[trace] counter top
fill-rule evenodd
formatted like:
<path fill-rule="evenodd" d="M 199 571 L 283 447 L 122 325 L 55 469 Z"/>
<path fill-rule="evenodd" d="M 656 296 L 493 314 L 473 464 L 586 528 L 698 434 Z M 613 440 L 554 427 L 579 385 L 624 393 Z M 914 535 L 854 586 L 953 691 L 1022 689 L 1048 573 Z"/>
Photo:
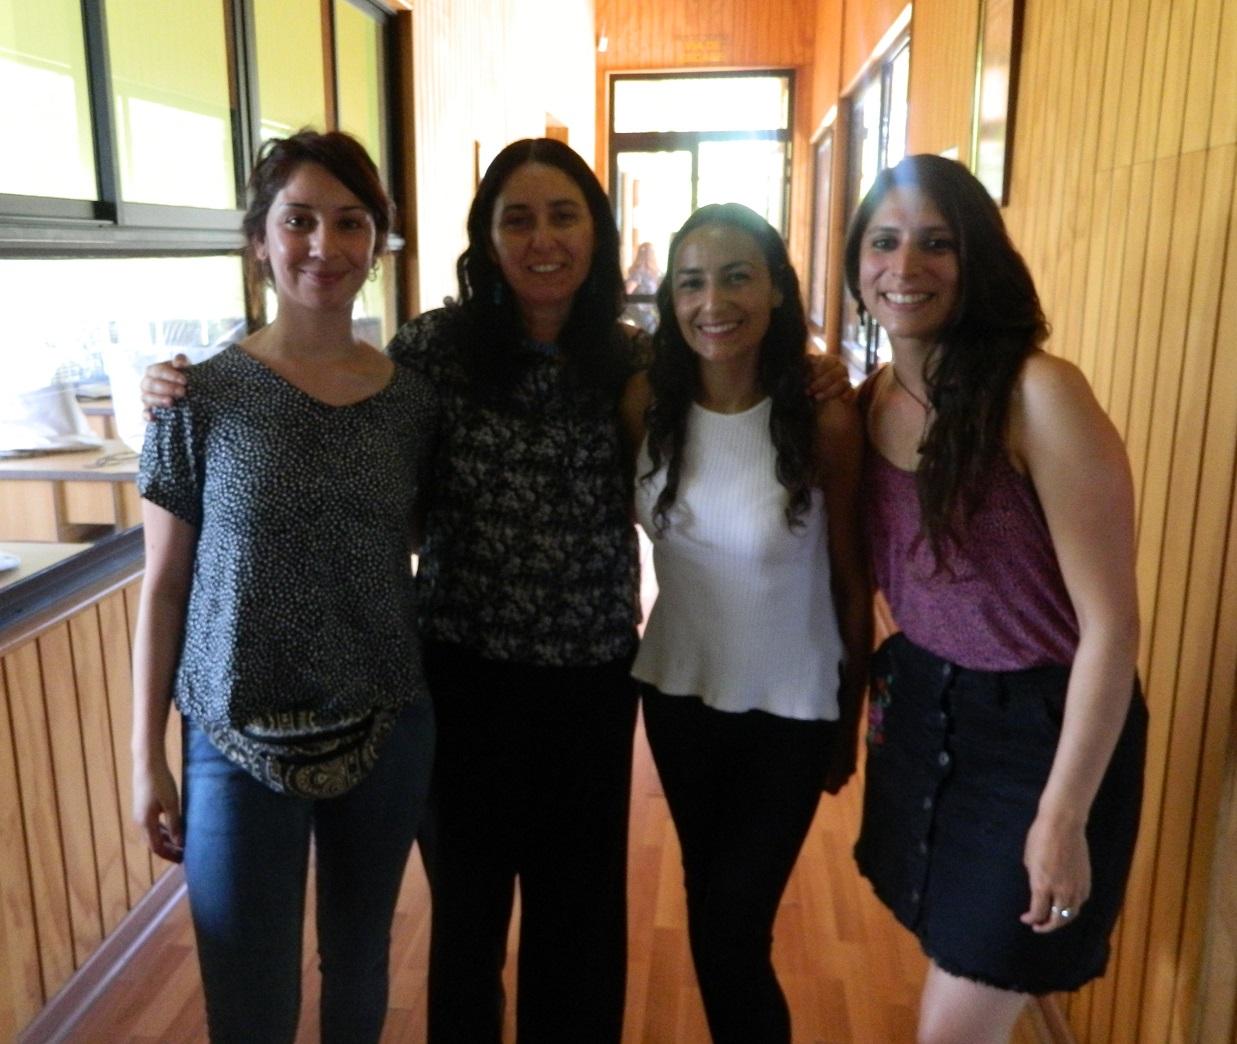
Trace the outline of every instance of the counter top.
<path fill-rule="evenodd" d="M 122 481 L 135 478 L 138 470 L 139 458 L 120 439 L 105 440 L 101 448 L 95 449 L 17 457 L 0 458 L 0 479 L 56 481 Z"/>
<path fill-rule="evenodd" d="M 57 543 L 21 541 L 11 542 L 0 541 L 0 552 L 15 555 L 20 559 L 20 564 L 14 569 L 0 571 L 0 591 L 87 549 L 91 545 L 82 543 Z"/>

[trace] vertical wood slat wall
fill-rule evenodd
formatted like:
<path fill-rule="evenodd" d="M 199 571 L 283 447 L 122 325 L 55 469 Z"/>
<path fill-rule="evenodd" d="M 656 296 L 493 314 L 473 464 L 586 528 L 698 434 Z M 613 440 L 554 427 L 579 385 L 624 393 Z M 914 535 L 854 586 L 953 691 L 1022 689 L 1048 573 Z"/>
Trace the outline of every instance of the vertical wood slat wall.
<path fill-rule="evenodd" d="M 131 762 L 129 748 L 131 701 L 130 647 L 139 583 L 133 581 L 0 654 L 0 853 L 0 1039 L 11 1040 L 68 980 L 166 869 L 166 864 L 155 864 L 130 819 Z"/>
<path fill-rule="evenodd" d="M 792 134 L 792 189 L 790 205 L 789 247 L 792 260 L 801 274 L 806 272 L 807 245 L 811 227 L 811 151 L 814 39 L 816 20 L 816 0 L 764 0 L 758 3 L 747 0 L 596 0 L 596 26 L 608 36 L 608 51 L 597 54 L 596 169 L 605 182 L 609 160 L 607 149 L 609 112 L 608 73 L 671 69 L 677 72 L 706 71 L 711 68 L 772 68 L 796 70 Z M 707 42 L 717 59 L 705 64 L 690 61 L 690 46 Z"/>
<path fill-rule="evenodd" d="M 1127 442 L 1138 494 L 1138 573 L 1143 632 L 1140 666 L 1152 713 L 1142 835 L 1108 976 L 1064 1003 L 1079 1042 L 1237 1041 L 1237 851 L 1237 699 L 1237 343 L 1237 223 L 1233 209 L 1237 156 L 1237 93 L 1232 90 L 1233 56 L 1237 54 L 1237 1 L 1227 0 L 1027 0 L 1008 224 L 1036 277 L 1054 332 L 1050 349 L 1080 364 Z M 913 151 L 967 150 L 978 1 L 917 0 L 912 23 L 910 142 Z"/>

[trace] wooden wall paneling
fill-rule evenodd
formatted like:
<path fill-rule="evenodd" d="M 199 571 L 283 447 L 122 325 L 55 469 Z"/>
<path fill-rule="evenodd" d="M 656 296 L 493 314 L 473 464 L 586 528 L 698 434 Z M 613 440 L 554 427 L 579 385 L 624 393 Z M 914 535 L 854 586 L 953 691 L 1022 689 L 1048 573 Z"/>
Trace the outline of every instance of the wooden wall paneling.
<path fill-rule="evenodd" d="M 1110 415 L 1126 440 L 1128 448 L 1133 370 L 1133 348 L 1137 339 L 1142 312 L 1143 266 L 1147 254 L 1151 228 L 1151 200 L 1153 185 L 1153 167 L 1147 163 L 1136 167 L 1125 166 L 1117 174 L 1128 172 L 1130 183 L 1127 212 L 1122 216 L 1125 229 L 1119 296 L 1118 322 L 1111 346 L 1118 355 L 1120 364 L 1115 366 L 1108 405 Z"/>
<path fill-rule="evenodd" d="M 29 642 L 6 655 L 3 661 L 6 677 L 28 855 L 30 862 L 33 901 L 31 909 L 37 933 L 42 980 L 48 996 L 67 980 L 74 968 L 72 932 L 66 885 L 64 854 L 60 843 L 59 818 L 37 642 Z"/>
<path fill-rule="evenodd" d="M 125 874 L 123 821 L 116 778 L 115 752 L 107 696 L 107 674 L 104 663 L 100 614 L 96 606 L 70 619 L 68 623 L 73 652 L 73 662 L 94 842 L 94 852 L 98 878 L 99 912 L 105 937 L 116 928 L 129 908 Z"/>
<path fill-rule="evenodd" d="M 1137 163 L 1150 161 L 1156 159 L 1161 102 L 1164 90 L 1165 69 L 1168 59 L 1167 51 L 1174 0 L 1143 0 L 1147 21 L 1147 30 L 1142 55 L 1142 72 L 1138 110 L 1133 130 L 1133 152 L 1131 161 Z"/>
<path fill-rule="evenodd" d="M 1097 397 L 1108 413 L 1112 415 L 1113 378 L 1117 360 L 1117 330 L 1121 320 L 1122 278 L 1129 213 L 1131 174 L 1129 168 L 1113 171 L 1100 168 L 1096 175 L 1096 192 L 1107 204 L 1102 215 L 1104 233 L 1101 277 L 1088 282 L 1091 300 L 1097 300 L 1094 340 L 1096 346 L 1094 368 L 1088 372 Z"/>
<path fill-rule="evenodd" d="M 127 742 L 132 732 L 132 690 L 130 653 L 121 663 L 115 665 L 116 672 L 129 674 L 128 681 L 123 688 L 113 688 L 109 683 L 109 700 L 113 723 L 113 737 L 123 737 L 125 742 L 117 744 L 118 785 L 121 789 L 121 801 L 124 808 L 131 809 L 132 781 L 132 756 Z M 130 841 L 126 846 L 126 863 L 130 884 L 130 907 L 155 881 L 154 858 L 130 817 L 127 832 Z M 136 631 L 140 591 L 140 582 L 123 589 L 123 599 L 126 627 L 126 643 L 131 647 L 131 637 Z"/>
<path fill-rule="evenodd" d="M 1218 0 L 1222 5 L 1222 9 L 1217 44 L 1217 53 L 1220 58 L 1220 72 L 1217 76 L 1214 94 L 1209 143 L 1213 147 L 1237 142 L 1237 92 L 1225 86 L 1226 82 L 1231 82 L 1223 72 L 1226 68 L 1230 77 L 1233 64 L 1232 56 L 1237 53 L 1237 5 L 1230 0 Z"/>
<path fill-rule="evenodd" d="M 1063 47 L 1058 111 L 1052 195 L 1059 203 L 1049 209 L 1051 265 L 1050 308 L 1048 315 L 1054 329 L 1054 351 L 1077 364 L 1080 360 L 1081 346 L 1073 329 L 1075 295 L 1085 293 L 1080 276 L 1090 215 L 1083 207 L 1087 198 L 1081 188 L 1081 172 L 1089 144 L 1085 132 L 1087 112 L 1094 85 L 1088 82 L 1089 60 L 1094 41 L 1094 4 L 1065 4 L 1064 31 L 1071 44 Z"/>
<path fill-rule="evenodd" d="M 1122 79 L 1117 108 L 1112 166 L 1119 167 L 1129 166 L 1134 162 L 1136 137 L 1147 37 L 1150 5 L 1144 0 L 1118 0 L 1127 15 L 1124 60 L 1121 71 Z"/>
<path fill-rule="evenodd" d="M 1158 565 L 1155 557 L 1158 545 L 1142 539 L 1143 525 L 1149 513 L 1143 495 L 1148 449 L 1153 426 L 1152 405 L 1160 347 L 1172 348 L 1175 338 L 1164 339 L 1165 290 L 1169 277 L 1169 259 L 1173 243 L 1173 223 L 1179 161 L 1174 158 L 1153 164 L 1147 251 L 1143 261 L 1137 330 L 1132 342 L 1130 401 L 1126 438 L 1140 507 L 1139 515 L 1140 571 L 1143 582 L 1140 588 L 1140 605 L 1146 614 L 1154 614 L 1154 591 L 1148 587 Z"/>
<path fill-rule="evenodd" d="M 1175 695 L 1166 765 L 1173 767 L 1166 775 L 1159 826 L 1155 893 L 1150 921 L 1147 973 L 1144 979 L 1140 1031 L 1147 1040 L 1166 1039 L 1181 948 L 1181 920 L 1185 899 L 1185 879 L 1191 847 L 1204 702 L 1197 696 L 1206 690 L 1207 666 L 1187 658 L 1184 622 L 1187 581 L 1193 576 L 1196 590 L 1205 586 L 1206 578 L 1187 569 L 1195 530 L 1203 415 L 1212 362 L 1212 343 L 1199 337 L 1180 351 L 1181 333 L 1198 302 L 1191 301 L 1207 155 L 1197 151 L 1181 158 L 1176 205 L 1177 215 L 1165 307 L 1169 325 L 1161 350 L 1162 364 L 1156 378 L 1155 415 L 1163 428 L 1150 443 L 1141 540 L 1159 548 L 1157 595 L 1151 614 L 1149 691 Z"/>
<path fill-rule="evenodd" d="M 1126 42 L 1130 18 L 1130 0 L 1113 0 L 1108 6 L 1107 50 L 1103 73 L 1104 91 L 1104 115 L 1098 130 L 1096 171 L 1110 171 L 1119 166 L 1115 158 L 1120 121 L 1119 116 L 1122 105 L 1127 103 L 1124 97 L 1125 83 L 1125 70 L 1129 62 Z"/>
<path fill-rule="evenodd" d="M 1219 48 L 1222 30 L 1223 0 L 1195 0 L 1194 23 L 1187 71 L 1188 82 L 1182 107 L 1180 147 L 1181 151 L 1188 152 L 1208 147 L 1214 96 L 1219 93 L 1234 94 L 1229 80 L 1229 87 L 1217 88 L 1223 76 L 1232 77 L 1232 56 L 1237 53 L 1237 48 L 1223 53 Z M 1227 53 L 1228 63 L 1225 67 L 1219 64 L 1219 55 Z"/>
<path fill-rule="evenodd" d="M 1136 851 L 1128 887 L 1117 966 L 1117 1012 L 1128 1024 L 1114 1023 L 1112 1038 L 1116 1042 L 1135 1039 L 1124 1034 L 1130 1021 L 1136 1024 L 1147 941 L 1147 926 L 1155 881 L 1155 848 L 1163 787 L 1164 757 L 1168 742 L 1171 693 L 1147 692 L 1153 710 L 1148 733 L 1147 781 L 1143 793 L 1143 835 Z M 1142 478 L 1142 452 L 1134 453 L 1131 439 L 1134 374 L 1139 331 L 1146 321 L 1142 306 L 1145 261 L 1153 248 L 1152 210 L 1157 184 L 1154 165 L 1145 162 L 1133 168 L 1123 266 L 1117 338 L 1113 343 L 1118 354 L 1113 375 L 1112 413 L 1126 438 L 1136 485 Z M 1144 639 L 1139 656 L 1139 673 L 1147 679 L 1151 643 Z M 1141 574 L 1139 596 L 1145 630 L 1154 613 L 1141 589 L 1145 582 Z"/>
<path fill-rule="evenodd" d="M 1160 110 L 1154 155 L 1158 158 L 1175 155 L 1183 151 L 1181 147 L 1191 69 L 1194 59 L 1192 41 L 1196 8 L 1200 0 L 1177 0 L 1170 4 L 1164 42 L 1166 52 L 1161 81 Z"/>
<path fill-rule="evenodd" d="M 914 5 L 911 28 L 910 96 L 914 98 L 930 95 L 933 103 L 917 110 L 908 130 L 908 153 L 939 153 L 954 147 L 959 158 L 966 161 L 969 149 L 978 21 L 978 0 L 958 3 L 947 0 L 920 0 Z M 926 31 L 917 34 L 916 26 L 924 26 Z"/>
<path fill-rule="evenodd" d="M 0 824 L 0 890 L 0 1039 L 9 1040 L 38 1013 L 44 1001 L 35 922 L 32 916 L 33 900 L 14 734 L 10 721 L 10 706 L 3 661 L 0 662 Z"/>
<path fill-rule="evenodd" d="M 1037 58 L 1031 80 L 1024 78 L 1022 82 L 1033 84 L 1034 112 L 1029 134 L 1025 136 L 1028 162 L 1034 166 L 1034 173 L 1027 192 L 1021 232 L 1021 243 L 1038 281 L 1051 272 L 1052 256 L 1046 245 L 1046 228 L 1059 203 L 1051 198 L 1049 174 L 1057 162 L 1055 127 L 1055 110 L 1065 43 L 1057 40 L 1050 30 L 1062 16 L 1058 8 L 1059 0 L 1044 0 L 1044 7 L 1035 36 L 1035 53 Z M 1019 146 L 1015 141 L 1015 155 Z"/>
<path fill-rule="evenodd" d="M 75 968 L 81 964 L 102 940 L 97 868 L 95 864 L 92 826 L 72 653 L 67 624 L 60 624 L 43 634 L 37 641 L 42 672 L 43 692 L 55 786 L 61 846 L 63 850 Z M 48 981 L 49 993 L 58 990 L 64 983 Z"/>
<path fill-rule="evenodd" d="M 1220 935 L 1227 929 L 1232 947 L 1237 941 L 1237 917 L 1233 916 L 1237 859 L 1215 843 L 1224 833 L 1218 817 L 1222 806 L 1227 758 L 1237 751 L 1231 731 L 1237 706 L 1232 697 L 1237 681 L 1237 542 L 1234 478 L 1237 473 L 1237 385 L 1222 357 L 1224 324 L 1237 314 L 1237 225 L 1226 220 L 1237 178 L 1237 145 L 1208 152 L 1200 248 L 1186 337 L 1188 358 L 1197 355 L 1203 373 L 1183 372 L 1183 381 L 1190 393 L 1189 427 L 1202 429 L 1195 443 L 1199 460 L 1198 502 L 1194 518 L 1181 517 L 1180 525 L 1193 528 L 1195 538 L 1189 563 L 1190 586 L 1182 641 L 1182 693 L 1206 694 L 1198 701 L 1197 754 L 1187 750 L 1179 763 L 1198 766 L 1197 798 L 1193 809 L 1191 857 L 1184 885 L 1183 952 L 1172 1003 L 1171 1039 L 1185 1039 L 1201 1000 L 1210 995 L 1217 1006 L 1225 1004 L 1222 992 L 1200 993 L 1202 955 L 1209 911 L 1213 910 L 1213 952 L 1221 952 Z M 1222 892 L 1227 884 L 1229 920 L 1224 923 L 1224 902 L 1211 882 Z M 1199 641 L 1196 636 L 1211 636 L 1211 643 Z"/>

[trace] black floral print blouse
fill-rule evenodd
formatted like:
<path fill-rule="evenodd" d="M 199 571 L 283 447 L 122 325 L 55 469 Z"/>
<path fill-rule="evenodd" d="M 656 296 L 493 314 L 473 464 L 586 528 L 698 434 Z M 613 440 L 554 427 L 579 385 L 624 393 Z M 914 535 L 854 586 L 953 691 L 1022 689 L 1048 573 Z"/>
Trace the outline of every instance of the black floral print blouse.
<path fill-rule="evenodd" d="M 188 396 L 172 408 L 159 410 L 147 430 L 137 484 L 141 495 L 199 530 L 181 652 L 173 693 L 180 712 L 200 727 L 226 756 L 276 791 L 306 797 L 329 797 L 347 790 L 365 775 L 402 706 L 426 693 L 420 658 L 410 547 L 418 473 L 434 433 L 435 402 L 427 382 L 399 366 L 385 389 L 355 405 L 332 407 L 302 392 L 235 345 L 190 370 Z"/>
<path fill-rule="evenodd" d="M 597 665 L 629 655 L 635 647 L 638 618 L 639 565 L 616 403 L 571 387 L 555 360 L 533 349 L 509 402 L 500 405 L 481 401 L 471 390 L 460 360 L 456 318 L 448 308 L 425 313 L 403 326 L 387 349 L 394 360 L 429 378 L 441 406 L 438 443 L 429 481 L 424 537 L 418 571 L 423 637 L 463 646 L 490 659 L 553 666 Z"/>

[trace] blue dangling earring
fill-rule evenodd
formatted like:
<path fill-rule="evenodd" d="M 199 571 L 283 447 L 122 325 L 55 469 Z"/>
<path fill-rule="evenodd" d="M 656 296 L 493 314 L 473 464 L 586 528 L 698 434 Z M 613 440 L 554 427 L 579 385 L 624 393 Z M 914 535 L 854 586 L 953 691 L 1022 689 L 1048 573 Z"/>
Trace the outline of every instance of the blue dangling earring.
<path fill-rule="evenodd" d="M 500 281 L 495 283 L 492 294 L 493 304 L 496 306 L 501 306 L 503 299 L 503 283 Z"/>

